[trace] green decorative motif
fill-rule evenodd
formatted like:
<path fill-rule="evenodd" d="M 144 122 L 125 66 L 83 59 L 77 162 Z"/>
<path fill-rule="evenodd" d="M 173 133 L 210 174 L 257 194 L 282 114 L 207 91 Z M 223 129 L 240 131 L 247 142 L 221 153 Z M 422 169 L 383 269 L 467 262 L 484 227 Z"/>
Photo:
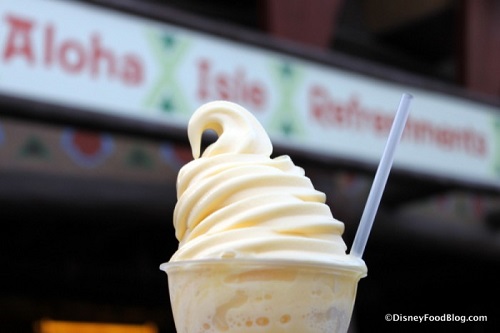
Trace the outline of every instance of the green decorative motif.
<path fill-rule="evenodd" d="M 148 169 L 146 170 L 152 169 L 152 168 L 154 164 L 153 159 L 142 147 L 136 146 L 129 153 L 126 158 L 126 164 L 130 167 L 141 169 Z"/>
<path fill-rule="evenodd" d="M 166 97 L 162 100 L 161 105 L 161 109 L 166 112 L 169 113 L 174 112 L 175 110 L 174 104 L 173 102 L 173 98 L 169 97 Z"/>
<path fill-rule="evenodd" d="M 179 37 L 174 33 L 151 31 L 147 34 L 150 47 L 155 58 L 161 69 L 154 85 L 147 97 L 144 103 L 146 107 L 159 110 L 163 113 L 168 114 L 188 113 L 190 111 L 182 90 L 176 81 L 175 72 L 184 58 L 189 45 L 187 40 Z"/>
<path fill-rule="evenodd" d="M 298 92 L 298 87 L 301 83 L 303 76 L 300 67 L 289 62 L 291 61 L 283 60 L 278 62 L 274 62 L 271 68 L 271 72 L 276 85 L 280 91 L 277 95 L 280 99 L 271 121 L 270 126 L 270 131 L 280 133 L 286 137 L 293 137 L 298 138 L 304 135 L 304 130 L 302 122 L 299 118 L 299 112 L 296 101 L 294 99 Z"/>
<path fill-rule="evenodd" d="M 30 136 L 21 147 L 20 151 L 18 153 L 20 157 L 27 158 L 33 158 L 43 160 L 47 160 L 50 156 L 49 150 L 38 137 L 34 136 Z"/>
<path fill-rule="evenodd" d="M 172 35 L 165 35 L 162 39 L 163 42 L 166 49 L 174 49 L 174 46 L 176 41 L 174 36 Z"/>

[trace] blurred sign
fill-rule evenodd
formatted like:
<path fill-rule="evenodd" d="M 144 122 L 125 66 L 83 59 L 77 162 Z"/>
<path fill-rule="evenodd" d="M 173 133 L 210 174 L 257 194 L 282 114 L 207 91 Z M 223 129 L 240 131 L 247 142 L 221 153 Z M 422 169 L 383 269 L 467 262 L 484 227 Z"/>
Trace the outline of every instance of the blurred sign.
<path fill-rule="evenodd" d="M 408 86 L 400 85 L 232 41 L 82 3 L 51 0 L 38 1 L 20 0 L 16 1 L 0 0 L 0 93 L 65 104 L 129 118 L 185 126 L 191 113 L 203 103 L 217 99 L 226 99 L 243 105 L 255 114 L 267 129 L 275 144 L 375 164 L 379 161 L 397 105 L 403 91 L 415 95 L 408 124 L 396 156 L 395 167 L 473 182 L 500 186 L 500 111 L 491 106 Z"/>
<path fill-rule="evenodd" d="M 77 322 L 69 321 L 62 321 L 50 320 L 42 320 L 38 323 L 36 332 L 39 333 L 157 333 L 158 331 L 157 327 L 152 324 L 128 324 L 106 323 Z"/>
<path fill-rule="evenodd" d="M 191 157 L 189 147 L 171 142 L 165 143 L 116 134 L 112 136 L 107 133 L 92 132 L 53 125 L 42 125 L 35 123 L 12 119 L 0 120 L 0 175 L 15 174 L 21 171 L 29 173 L 38 172 L 53 176 L 68 176 L 97 181 L 102 184 L 108 181 L 124 183 L 147 184 L 156 186 L 174 183 L 180 166 L 186 163 Z M 167 146 L 171 153 L 166 157 L 165 150 Z"/>

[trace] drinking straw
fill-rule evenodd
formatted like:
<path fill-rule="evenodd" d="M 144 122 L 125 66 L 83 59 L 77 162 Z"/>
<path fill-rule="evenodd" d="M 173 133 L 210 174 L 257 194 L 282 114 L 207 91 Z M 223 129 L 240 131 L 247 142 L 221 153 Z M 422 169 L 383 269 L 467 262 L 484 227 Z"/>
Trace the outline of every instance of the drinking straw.
<path fill-rule="evenodd" d="M 401 98 L 400 103 L 393 122 L 386 145 L 376 172 L 358 228 L 352 245 L 350 254 L 358 258 L 362 257 L 381 199 L 391 168 L 393 163 L 395 151 L 403 132 L 409 113 L 409 106 L 410 102 L 413 97 L 412 94 L 404 93 Z"/>

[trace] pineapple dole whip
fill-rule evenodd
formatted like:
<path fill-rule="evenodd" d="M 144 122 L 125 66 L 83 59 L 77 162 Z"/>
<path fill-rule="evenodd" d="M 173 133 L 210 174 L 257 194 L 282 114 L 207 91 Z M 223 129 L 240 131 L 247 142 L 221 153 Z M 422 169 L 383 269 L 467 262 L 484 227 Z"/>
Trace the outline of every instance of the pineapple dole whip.
<path fill-rule="evenodd" d="M 265 130 L 251 113 L 239 105 L 224 101 L 215 101 L 203 105 L 192 115 L 188 127 L 188 135 L 194 159 L 180 170 L 177 182 L 177 202 L 174 212 L 174 224 L 179 247 L 168 263 L 160 267 L 168 273 L 171 303 L 178 332 L 345 332 L 348 326 L 359 279 L 367 274 L 363 260 L 346 255 L 346 246 L 341 236 L 344 229 L 343 223 L 333 218 L 329 208 L 325 203 L 325 194 L 316 190 L 302 168 L 296 166 L 288 156 L 271 157 L 273 147 Z M 219 137 L 201 153 L 202 133 L 212 129 Z"/>

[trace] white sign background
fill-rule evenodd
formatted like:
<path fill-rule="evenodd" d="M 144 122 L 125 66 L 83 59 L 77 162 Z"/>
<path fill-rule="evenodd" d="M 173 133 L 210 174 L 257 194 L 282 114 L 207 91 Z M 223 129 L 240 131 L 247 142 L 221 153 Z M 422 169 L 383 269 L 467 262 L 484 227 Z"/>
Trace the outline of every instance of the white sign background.
<path fill-rule="evenodd" d="M 409 170 L 492 185 L 500 187 L 500 113 L 496 108 L 468 100 L 409 86 L 400 85 L 281 54 L 189 30 L 89 5 L 56 0 L 0 0 L 0 89 L 2 93 L 77 106 L 121 116 L 185 126 L 191 113 L 205 101 L 226 98 L 245 106 L 259 118 L 275 143 L 370 163 L 378 163 L 387 137 L 387 131 L 374 132 L 370 118 L 392 118 L 404 91 L 415 96 L 411 106 L 410 121 L 427 124 L 430 128 L 443 130 L 439 135 L 457 136 L 451 145 L 438 144 L 435 139 L 412 140 L 408 135 L 398 147 L 395 165 Z M 126 70 L 125 59 L 133 56 L 141 66 L 141 81 L 134 85 L 128 84 L 117 75 L 108 75 L 109 61 L 102 53 L 111 53 L 117 71 Z M 334 121 L 353 103 L 357 103 L 358 111 L 348 114 L 362 122 L 355 127 Z M 314 90 L 322 93 L 323 118 L 315 116 Z M 83 62 L 81 71 L 69 73 L 60 62 L 74 63 Z M 11 23 L 11 17 L 31 24 L 30 30 L 22 30 Z M 34 58 L 29 62 L 24 48 L 28 45 Z M 92 75 L 92 66 L 97 66 L 98 75 Z M 46 61 L 47 53 L 52 54 L 52 61 Z M 468 142 L 472 134 L 475 144 Z"/>

